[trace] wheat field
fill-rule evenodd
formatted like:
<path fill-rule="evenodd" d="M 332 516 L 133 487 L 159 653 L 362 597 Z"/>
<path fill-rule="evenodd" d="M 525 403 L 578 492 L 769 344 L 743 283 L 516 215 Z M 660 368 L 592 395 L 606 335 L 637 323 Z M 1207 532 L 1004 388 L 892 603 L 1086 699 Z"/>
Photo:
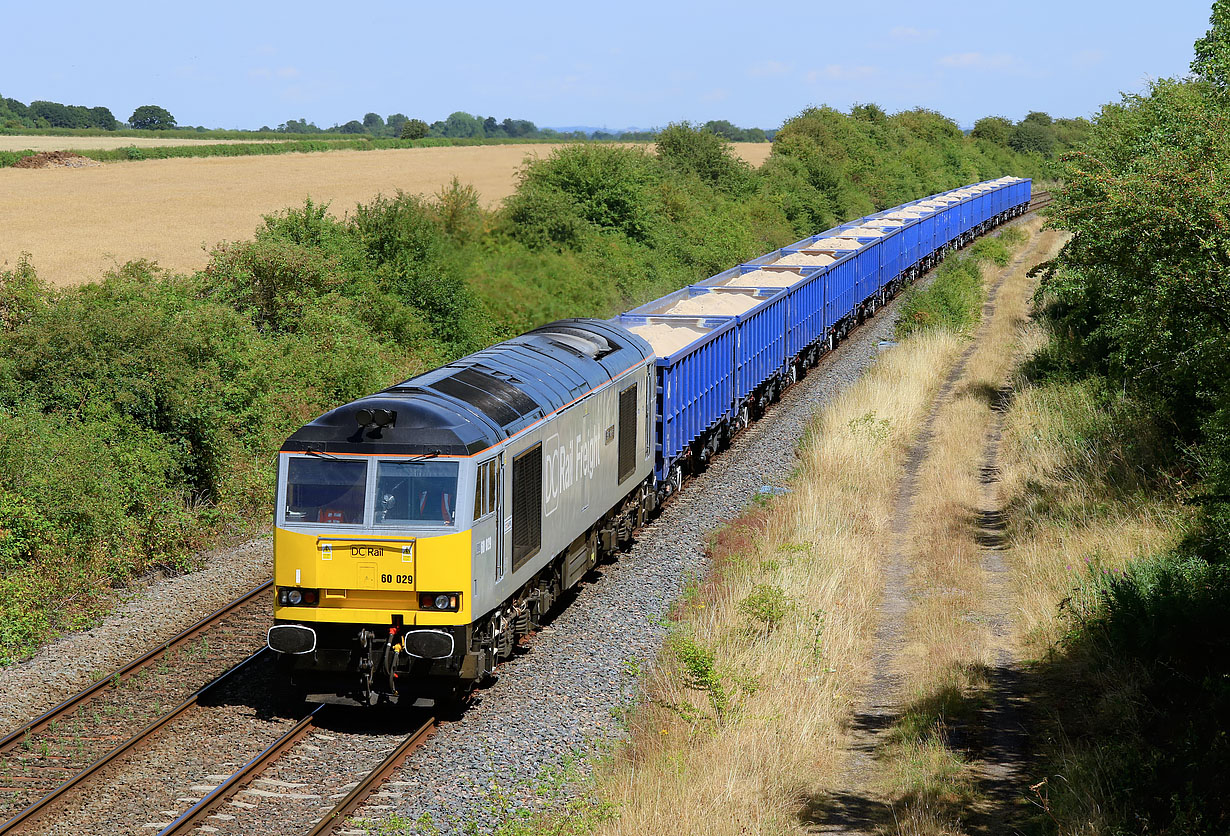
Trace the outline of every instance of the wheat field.
<path fill-rule="evenodd" d="M 76 168 L 38 169 L 0 169 L 0 269 L 11 268 L 23 252 L 28 253 L 40 277 L 60 286 L 98 279 L 103 271 L 137 258 L 148 258 L 171 270 L 190 271 L 205 266 L 208 248 L 220 241 L 249 238 L 264 214 L 301 204 L 306 197 L 329 204 L 338 216 L 382 192 L 435 193 L 455 176 L 477 188 L 485 205 L 494 206 L 514 191 L 518 169 L 528 157 L 549 155 L 559 144 L 528 144 L 329 152 L 226 158 L 183 158 Z M 768 157 L 770 143 L 737 143 L 734 151 L 755 166 Z"/>

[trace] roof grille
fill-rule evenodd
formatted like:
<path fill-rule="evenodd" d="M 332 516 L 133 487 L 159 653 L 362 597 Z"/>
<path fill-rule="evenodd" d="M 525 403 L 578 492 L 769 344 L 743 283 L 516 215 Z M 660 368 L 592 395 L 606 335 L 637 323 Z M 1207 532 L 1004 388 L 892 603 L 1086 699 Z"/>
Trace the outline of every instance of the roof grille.
<path fill-rule="evenodd" d="M 540 408 L 526 393 L 509 382 L 473 368 L 466 368 L 450 376 L 431 383 L 428 388 L 452 397 L 474 406 L 501 426 L 507 426 L 536 411 Z"/>

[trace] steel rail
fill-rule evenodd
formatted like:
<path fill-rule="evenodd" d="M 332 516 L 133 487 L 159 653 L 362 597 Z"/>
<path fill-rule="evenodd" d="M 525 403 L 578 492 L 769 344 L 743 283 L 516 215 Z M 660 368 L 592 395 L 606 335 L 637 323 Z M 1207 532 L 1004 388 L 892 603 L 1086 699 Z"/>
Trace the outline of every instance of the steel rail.
<path fill-rule="evenodd" d="M 183 714 L 198 703 L 201 697 L 230 677 L 273 651 L 266 647 L 221 674 L 179 704 L 169 712 L 140 730 L 126 741 L 108 752 L 0 825 L 0 836 L 12 832 L 44 810 L 49 805 L 63 797 L 66 793 L 99 771 L 120 756 L 133 750 L 145 742 L 160 729 Z"/>
<path fill-rule="evenodd" d="M 401 765 L 410 754 L 424 742 L 435 731 L 436 717 L 425 721 L 423 726 L 400 743 L 395 749 L 308 832 L 307 836 L 326 836 L 334 831 L 394 771 Z"/>
<path fill-rule="evenodd" d="M 318 705 L 287 732 L 263 750 L 221 784 L 211 791 L 160 832 L 157 836 L 172 836 L 186 831 L 201 824 L 214 808 L 255 778 L 275 759 L 304 737 L 312 729 L 316 714 L 326 707 L 323 703 Z"/>
<path fill-rule="evenodd" d="M 0 739 L 0 755 L 16 747 L 26 736 L 43 730 L 57 718 L 83 703 L 107 686 L 151 664 L 159 655 L 182 645 L 232 611 L 249 602 L 272 587 L 272 579 L 259 585 L 240 597 L 207 615 L 172 638 L 82 690 Z"/>

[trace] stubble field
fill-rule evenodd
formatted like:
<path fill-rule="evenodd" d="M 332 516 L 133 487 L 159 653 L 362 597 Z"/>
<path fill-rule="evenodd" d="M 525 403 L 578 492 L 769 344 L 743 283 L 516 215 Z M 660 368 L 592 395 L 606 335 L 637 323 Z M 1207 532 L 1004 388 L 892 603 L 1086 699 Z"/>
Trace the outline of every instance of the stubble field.
<path fill-rule="evenodd" d="M 382 192 L 435 193 L 455 176 L 477 188 L 485 205 L 494 206 L 514 191 L 518 169 L 528 157 L 549 155 L 559 145 L 529 144 L 333 152 L 226 158 L 190 158 L 107 164 L 93 167 L 26 170 L 9 168 L 0 171 L 0 269 L 10 269 L 25 251 L 41 277 L 59 286 L 95 280 L 107 269 L 137 258 L 150 259 L 171 270 L 190 271 L 205 266 L 208 248 L 220 241 L 248 238 L 265 214 L 301 204 L 306 197 L 330 204 L 332 213 L 341 215 Z M 770 143 L 736 143 L 734 151 L 755 167 L 768 158 Z"/>

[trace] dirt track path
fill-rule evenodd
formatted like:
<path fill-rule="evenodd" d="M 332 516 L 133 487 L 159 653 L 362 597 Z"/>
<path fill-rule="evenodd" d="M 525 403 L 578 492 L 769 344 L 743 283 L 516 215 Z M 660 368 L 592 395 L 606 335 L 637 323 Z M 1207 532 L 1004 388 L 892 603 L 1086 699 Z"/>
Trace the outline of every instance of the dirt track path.
<path fill-rule="evenodd" d="M 917 591 L 910 588 L 920 473 L 931 456 L 939 422 L 959 385 L 965 384 L 970 360 L 987 341 L 1006 278 L 1050 257 L 1054 233 L 1035 232 L 1009 266 L 998 271 L 987 291 L 982 320 L 970 344 L 957 359 L 933 399 L 923 425 L 908 454 L 904 471 L 898 484 L 891 525 L 893 544 L 885 568 L 885 584 L 871 661 L 871 673 L 857 699 L 851 724 L 848 761 L 844 780 L 831 797 L 827 819 L 815 832 L 834 834 L 873 834 L 901 828 L 892 798 L 883 796 L 877 774 L 883 767 L 877 757 L 894 722 L 901 717 L 905 705 L 903 661 L 912 640 L 909 619 Z M 999 397 L 987 406 L 996 411 L 980 455 L 981 494 L 969 535 L 978 543 L 986 594 L 981 611 L 970 616 L 979 619 L 989 633 L 994 657 L 989 674 L 991 695 L 980 725 L 991 732 L 977 747 L 980 756 L 974 765 L 978 783 L 988 804 L 970 811 L 966 824 L 970 832 L 998 832 L 994 826 L 1018 799 L 1025 738 L 1017 713 L 1016 669 L 1009 642 L 1011 596 L 1000 536 L 1003 522 L 998 493 L 997 461 L 1006 391 L 1001 389 Z"/>

